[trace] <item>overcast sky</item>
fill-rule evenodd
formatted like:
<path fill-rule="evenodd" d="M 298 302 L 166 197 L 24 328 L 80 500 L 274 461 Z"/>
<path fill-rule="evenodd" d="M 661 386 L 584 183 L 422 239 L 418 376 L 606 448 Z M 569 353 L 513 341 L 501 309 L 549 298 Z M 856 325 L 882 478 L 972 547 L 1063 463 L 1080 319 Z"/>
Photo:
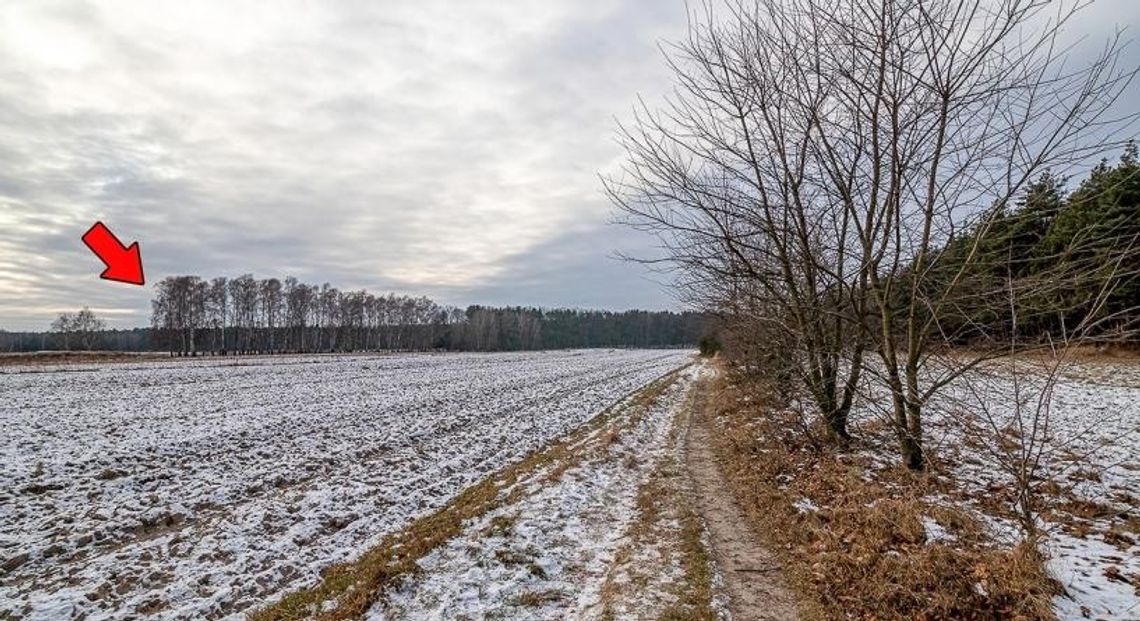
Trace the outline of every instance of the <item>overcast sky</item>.
<path fill-rule="evenodd" d="M 610 258 L 615 250 L 649 253 L 651 240 L 614 226 L 596 175 L 616 165 L 615 118 L 626 118 L 638 94 L 655 101 L 670 88 L 657 43 L 678 38 L 686 26 L 682 0 L 608 0 L 313 2 L 170 1 L 64 2 L 7 0 L 0 5 L 0 329 L 45 329 L 55 313 L 88 305 L 122 327 L 146 325 L 151 289 L 98 280 L 102 266 L 78 239 L 95 220 L 102 220 L 126 243 L 140 241 L 148 284 L 171 274 L 296 276 L 309 282 L 431 296 L 441 302 L 620 308 L 668 308 L 676 305 L 657 275 Z M 1120 25 L 1134 30 L 1140 22 L 1140 1 L 1099 0 L 1070 30 L 1101 41 Z"/>

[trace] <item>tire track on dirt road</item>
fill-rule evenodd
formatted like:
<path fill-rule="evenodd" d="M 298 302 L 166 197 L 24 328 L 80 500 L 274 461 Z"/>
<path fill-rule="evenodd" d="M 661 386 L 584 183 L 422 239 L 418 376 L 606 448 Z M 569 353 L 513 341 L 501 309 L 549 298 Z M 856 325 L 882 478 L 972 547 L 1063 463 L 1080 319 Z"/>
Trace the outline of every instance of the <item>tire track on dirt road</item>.
<path fill-rule="evenodd" d="M 721 571 L 730 600 L 729 607 L 733 619 L 739 621 L 795 621 L 799 618 L 795 599 L 783 580 L 783 569 L 777 557 L 763 545 L 749 527 L 745 514 L 737 504 L 720 472 L 711 448 L 706 409 L 709 386 L 706 380 L 694 387 L 696 392 L 685 444 L 685 457 L 692 483 L 695 505 L 703 517 L 709 533 L 710 545 L 714 559 Z"/>

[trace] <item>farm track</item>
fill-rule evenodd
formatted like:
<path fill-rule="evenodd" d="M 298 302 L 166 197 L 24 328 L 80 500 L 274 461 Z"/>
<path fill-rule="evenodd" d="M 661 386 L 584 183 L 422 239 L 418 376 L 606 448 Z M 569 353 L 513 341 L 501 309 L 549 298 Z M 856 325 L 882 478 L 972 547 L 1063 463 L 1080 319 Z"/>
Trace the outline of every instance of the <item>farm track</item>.
<path fill-rule="evenodd" d="M 748 518 L 731 492 L 731 488 L 720 472 L 711 444 L 705 401 L 709 389 L 707 385 L 698 387 L 691 420 L 685 437 L 686 463 L 693 484 L 694 502 L 707 524 L 712 553 L 725 578 L 726 590 L 729 594 L 732 618 L 737 621 L 795 621 L 799 618 L 796 599 L 783 580 L 783 568 L 778 557 L 764 546 L 750 527 Z"/>

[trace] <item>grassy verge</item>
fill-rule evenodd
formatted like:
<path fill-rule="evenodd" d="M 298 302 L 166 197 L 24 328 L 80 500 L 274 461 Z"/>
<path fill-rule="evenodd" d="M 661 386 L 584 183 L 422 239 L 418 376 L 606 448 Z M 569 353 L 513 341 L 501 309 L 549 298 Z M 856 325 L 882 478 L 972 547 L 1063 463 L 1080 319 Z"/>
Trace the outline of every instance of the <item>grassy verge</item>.
<path fill-rule="evenodd" d="M 670 428 L 666 453 L 652 473 L 639 487 L 636 502 L 636 515 L 625 531 L 626 542 L 617 552 L 610 570 L 602 586 L 602 621 L 619 618 L 636 618 L 687 621 L 711 621 L 718 618 L 713 606 L 713 564 L 707 541 L 704 522 L 696 511 L 678 451 L 694 404 L 692 391 Z M 647 563 L 634 555 L 645 553 L 648 548 L 656 551 L 655 562 Z M 667 568 L 679 567 L 679 575 L 674 575 Z"/>
<path fill-rule="evenodd" d="M 534 476 L 557 477 L 584 458 L 583 440 L 609 423 L 620 414 L 636 417 L 652 404 L 666 387 L 676 379 L 677 371 L 662 377 L 611 407 L 568 436 L 499 471 L 464 491 L 442 508 L 413 522 L 402 530 L 389 535 L 354 561 L 332 566 L 324 572 L 321 582 L 311 588 L 295 592 L 250 616 L 251 621 L 278 621 L 315 618 L 324 621 L 335 621 L 360 617 L 377 601 L 385 589 L 418 572 L 418 561 L 436 548 L 462 533 L 465 524 L 499 507 L 516 501 L 526 491 L 517 483 Z M 616 425 L 602 433 L 617 433 Z"/>
<path fill-rule="evenodd" d="M 954 507 L 926 502 L 924 498 L 952 493 L 951 484 L 932 475 L 915 474 L 873 458 L 875 452 L 892 450 L 888 430 L 861 432 L 861 443 L 848 453 L 818 451 L 791 430 L 798 428 L 795 416 L 772 406 L 775 400 L 760 387 L 718 379 L 704 413 L 721 470 L 754 527 L 782 558 L 790 582 L 805 604 L 801 610 L 806 619 L 837 620 L 986 619 L 1053 620 L 1052 599 L 1060 587 L 1046 574 L 1042 557 L 1030 546 L 1004 547 L 993 542 L 975 516 Z M 944 535 L 931 538 L 928 534 L 930 524 L 936 524 Z"/>
<path fill-rule="evenodd" d="M 705 528 L 699 516 L 687 505 L 680 510 L 680 545 L 682 566 L 684 573 L 682 587 L 678 592 L 680 598 L 678 602 L 664 611 L 661 617 L 662 621 L 712 621 L 718 618 L 712 606 L 713 597 L 712 560 L 704 538 Z"/>
<path fill-rule="evenodd" d="M 13 366 L 40 366 L 74 364 L 154 361 L 172 359 L 166 354 L 158 352 L 122 352 L 100 351 L 46 351 L 44 352 L 16 353 L 0 353 L 0 367 Z"/>

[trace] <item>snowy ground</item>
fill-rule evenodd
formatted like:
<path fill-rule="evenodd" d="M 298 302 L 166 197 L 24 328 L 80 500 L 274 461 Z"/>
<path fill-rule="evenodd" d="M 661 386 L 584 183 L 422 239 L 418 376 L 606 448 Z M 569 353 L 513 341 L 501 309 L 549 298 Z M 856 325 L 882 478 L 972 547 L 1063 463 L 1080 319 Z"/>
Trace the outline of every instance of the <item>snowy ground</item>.
<path fill-rule="evenodd" d="M 666 506 L 648 506 L 656 500 L 649 495 L 676 492 L 662 488 L 663 466 L 677 467 L 672 461 L 678 448 L 678 420 L 684 416 L 691 382 L 707 367 L 689 367 L 667 385 L 651 404 L 634 401 L 622 403 L 609 422 L 573 444 L 568 453 L 569 463 L 555 462 L 532 473 L 502 494 L 515 494 L 519 498 L 467 524 L 463 533 L 420 561 L 421 574 L 381 597 L 367 617 L 372 620 L 501 619 L 656 619 L 677 602 L 685 585 L 677 539 L 676 498 L 666 499 Z"/>
<path fill-rule="evenodd" d="M 1047 407 L 1038 410 L 1035 399 L 1042 389 L 1042 369 L 1033 365 L 1000 365 L 999 380 L 977 396 L 989 400 L 1001 420 L 1016 421 L 1013 404 L 1021 402 L 1022 419 L 1030 422 L 1040 410 L 1045 442 L 1041 457 L 1042 478 L 1050 482 L 1038 488 L 1043 500 L 1042 525 L 1046 533 L 1045 548 L 1050 557 L 1049 568 L 1068 593 L 1056 599 L 1056 609 L 1060 619 L 1140 619 L 1140 477 L 1140 366 L 1134 362 L 1085 360 L 1064 366 Z M 966 460 L 957 465 L 958 476 L 978 489 L 994 493 L 995 481 L 990 458 L 980 454 L 977 460 Z M 1029 432 L 1018 432 L 1007 422 L 1005 430 L 1015 446 Z M 968 404 L 971 398 L 958 392 L 958 398 Z"/>
<path fill-rule="evenodd" d="M 1014 518 L 1015 488 L 1011 475 L 1000 464 L 1031 446 L 1035 419 L 1042 450 L 1025 453 L 1041 461 L 1034 485 L 1041 500 L 1039 525 L 1044 535 L 1044 547 L 1050 558 L 1048 567 L 1068 593 L 1055 599 L 1056 614 L 1063 620 L 1087 618 L 1124 621 L 1140 619 L 1140 363 L 1134 360 L 1082 359 L 1062 365 L 1050 399 L 1040 400 L 1048 373 L 1043 361 L 1030 358 L 991 363 L 953 383 L 927 406 L 928 443 L 953 481 L 965 492 L 958 498 L 927 498 L 934 503 L 965 501 L 979 512 L 999 539 L 1014 540 L 1021 533 Z M 928 525 L 928 536 L 934 541 L 938 536 Z"/>
<path fill-rule="evenodd" d="M 12 367 L 0 371 L 0 618 L 91 619 L 144 615 L 160 618 L 240 618 L 240 613 L 283 592 L 314 583 L 323 567 L 352 557 L 417 516 L 438 507 L 488 473 L 569 432 L 623 396 L 690 359 L 689 351 L 591 351 L 576 352 L 267 358 L 262 359 L 24 368 Z"/>

